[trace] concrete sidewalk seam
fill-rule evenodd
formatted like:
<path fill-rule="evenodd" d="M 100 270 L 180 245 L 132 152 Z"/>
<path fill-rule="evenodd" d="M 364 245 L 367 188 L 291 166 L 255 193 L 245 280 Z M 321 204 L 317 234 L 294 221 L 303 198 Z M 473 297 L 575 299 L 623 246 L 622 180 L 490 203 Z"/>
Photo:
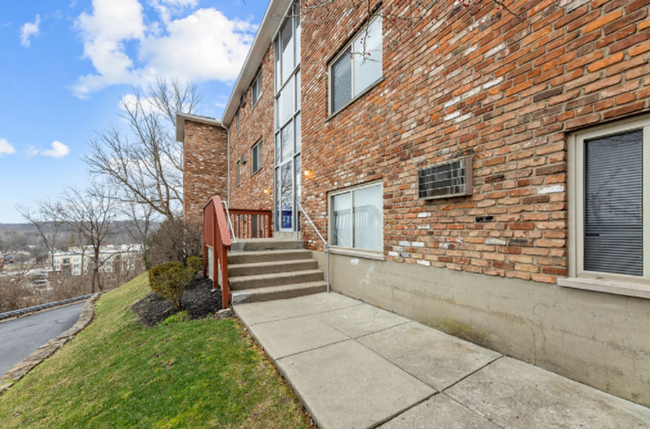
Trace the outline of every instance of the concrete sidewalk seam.
<path fill-rule="evenodd" d="M 330 312 L 341 310 L 343 308 L 349 308 L 364 304 L 362 301 L 358 304 L 350 305 L 350 306 L 323 311 L 294 316 L 278 319 L 271 320 L 257 323 L 250 324 L 250 326 L 256 326 L 282 321 L 294 319 L 307 316 L 316 316 Z M 247 303 L 243 303 L 241 305 L 247 305 Z M 256 304 L 254 303 L 248 303 L 249 304 Z"/>

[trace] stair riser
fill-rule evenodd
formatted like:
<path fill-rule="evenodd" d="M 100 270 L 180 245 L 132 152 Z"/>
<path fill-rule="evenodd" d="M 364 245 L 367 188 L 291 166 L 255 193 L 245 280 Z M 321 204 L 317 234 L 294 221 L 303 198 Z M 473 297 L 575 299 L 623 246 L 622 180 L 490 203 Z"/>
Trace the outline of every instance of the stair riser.
<path fill-rule="evenodd" d="M 246 296 L 238 297 L 236 303 L 243 303 L 262 302 L 282 299 L 286 299 L 326 292 L 328 287 L 325 285 L 321 285 L 308 288 L 296 289 L 291 289 L 280 291 L 276 291 L 269 293 L 264 293 L 264 289 L 260 289 L 259 292 L 250 294 Z"/>
<path fill-rule="evenodd" d="M 300 251 L 302 252 L 276 253 L 270 252 L 258 255 L 251 255 L 246 252 L 236 253 L 230 253 L 228 256 L 228 264 L 230 265 L 263 262 L 274 262 L 287 261 L 311 259 L 312 255 L 311 251 Z"/>
<path fill-rule="evenodd" d="M 242 241 L 234 243 L 231 247 L 232 250 L 243 251 L 256 251 L 277 250 L 300 249 L 304 249 L 304 242 L 300 241 L 284 241 L 276 240 L 278 241 L 256 242 L 246 242 Z"/>
<path fill-rule="evenodd" d="M 265 266 L 258 266 L 240 267 L 229 265 L 229 271 L 228 269 L 229 278 L 240 276 L 246 276 L 290 272 L 311 270 L 319 268 L 316 260 L 305 260 L 303 261 L 287 261 L 284 263 L 279 265 Z"/>
<path fill-rule="evenodd" d="M 233 277 L 230 277 L 230 286 L 231 290 L 236 290 L 251 289 L 285 285 L 309 282 L 323 281 L 323 272 L 316 272 L 314 273 L 309 273 L 274 277 L 259 279 L 251 279 L 239 280 Z"/>

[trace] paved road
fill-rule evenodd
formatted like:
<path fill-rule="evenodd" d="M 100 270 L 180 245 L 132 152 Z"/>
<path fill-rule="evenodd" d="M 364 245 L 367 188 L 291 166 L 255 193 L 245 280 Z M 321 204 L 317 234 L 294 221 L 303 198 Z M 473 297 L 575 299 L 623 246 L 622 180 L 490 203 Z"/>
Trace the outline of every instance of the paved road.
<path fill-rule="evenodd" d="M 59 335 L 74 325 L 78 319 L 85 302 L 85 301 L 45 311 L 13 320 L 0 323 L 0 376 L 10 369 L 17 363 L 27 357 L 39 347 L 43 345 L 53 338 Z"/>

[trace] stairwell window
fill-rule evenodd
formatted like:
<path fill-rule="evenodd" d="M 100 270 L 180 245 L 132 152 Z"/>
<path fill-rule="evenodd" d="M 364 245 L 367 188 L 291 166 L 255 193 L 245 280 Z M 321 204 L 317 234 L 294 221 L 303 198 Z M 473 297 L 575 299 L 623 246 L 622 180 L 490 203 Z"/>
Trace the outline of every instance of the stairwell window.
<path fill-rule="evenodd" d="M 569 138 L 570 216 L 569 235 L 570 265 L 570 275 L 574 277 L 623 282 L 641 282 L 649 284 L 650 276 L 650 116 L 578 132 Z"/>
<path fill-rule="evenodd" d="M 252 174 L 254 174 L 261 170 L 262 166 L 262 141 L 260 140 L 252 149 L 252 157 L 251 155 L 252 163 Z"/>
<path fill-rule="evenodd" d="M 382 62 L 383 39 L 382 30 L 382 20 L 381 16 L 376 16 L 365 26 L 359 32 L 351 42 L 345 46 L 329 66 L 329 86 L 330 90 L 329 107 L 330 115 L 346 107 L 350 102 L 364 93 L 379 82 L 383 75 Z"/>
<path fill-rule="evenodd" d="M 240 180 L 241 166 L 240 162 L 237 162 L 236 167 L 236 182 L 237 186 L 240 186 Z"/>
<path fill-rule="evenodd" d="M 383 250 L 383 197 L 381 184 L 370 184 L 330 194 L 329 201 L 330 212 L 329 216 L 330 240 L 333 246 L 379 252 Z"/>
<path fill-rule="evenodd" d="M 262 73 L 261 70 L 255 79 L 252 86 L 252 103 L 253 109 L 255 105 L 256 105 L 260 98 L 262 94 Z"/>

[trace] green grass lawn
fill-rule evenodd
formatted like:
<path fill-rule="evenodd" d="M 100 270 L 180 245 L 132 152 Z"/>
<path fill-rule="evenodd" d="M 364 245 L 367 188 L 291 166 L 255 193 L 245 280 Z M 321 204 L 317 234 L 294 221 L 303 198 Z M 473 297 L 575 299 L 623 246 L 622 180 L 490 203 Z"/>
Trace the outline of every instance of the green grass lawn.
<path fill-rule="evenodd" d="M 5 428 L 23 427 L 36 428 L 104 428 L 133 427 L 301 428 L 308 427 L 310 422 L 301 405 L 237 320 L 207 319 L 146 328 L 137 323 L 130 306 L 149 292 L 147 276 L 141 276 L 102 297 L 98 302 L 96 320 L 52 357 L 36 368 L 0 398 L 0 427 Z"/>

